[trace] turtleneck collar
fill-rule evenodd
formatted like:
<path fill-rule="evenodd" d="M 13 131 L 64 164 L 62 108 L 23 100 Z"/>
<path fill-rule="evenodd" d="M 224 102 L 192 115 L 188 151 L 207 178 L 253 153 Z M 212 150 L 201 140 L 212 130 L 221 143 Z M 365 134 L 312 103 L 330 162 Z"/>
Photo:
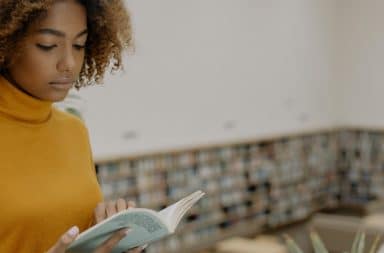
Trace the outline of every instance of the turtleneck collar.
<path fill-rule="evenodd" d="M 4 114 L 19 121 L 22 121 L 30 123 L 42 123 L 46 121 L 50 118 L 52 109 L 52 102 L 40 100 L 29 95 L 20 90 L 14 86 L 6 79 L 0 74 L 0 113 Z"/>

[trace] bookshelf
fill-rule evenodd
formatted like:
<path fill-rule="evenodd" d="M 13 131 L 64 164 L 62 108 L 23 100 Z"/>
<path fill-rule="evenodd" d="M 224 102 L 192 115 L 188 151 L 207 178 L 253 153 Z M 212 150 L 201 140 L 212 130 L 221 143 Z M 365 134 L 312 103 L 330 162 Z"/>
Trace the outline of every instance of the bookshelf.
<path fill-rule="evenodd" d="M 339 165 L 338 163 L 340 178 L 345 179 L 340 181 L 340 198 L 343 203 L 349 205 L 356 205 L 367 202 L 374 199 L 383 197 L 384 183 L 383 174 L 384 176 L 384 136 L 383 132 L 375 131 L 356 130 L 352 131 L 340 131 Z"/>
<path fill-rule="evenodd" d="M 187 215 L 174 235 L 149 246 L 146 252 L 152 253 L 173 252 L 192 252 L 212 246 L 215 242 L 234 235 L 252 234 L 306 219 L 319 210 L 333 208 L 341 204 L 362 204 L 379 197 L 383 193 L 384 153 L 384 134 L 370 130 L 352 129 L 333 129 L 309 133 L 221 145 L 197 148 L 100 161 L 96 163 L 99 181 L 106 200 L 122 197 L 136 202 L 138 206 L 159 210 L 194 191 L 200 189 L 208 193 Z"/>

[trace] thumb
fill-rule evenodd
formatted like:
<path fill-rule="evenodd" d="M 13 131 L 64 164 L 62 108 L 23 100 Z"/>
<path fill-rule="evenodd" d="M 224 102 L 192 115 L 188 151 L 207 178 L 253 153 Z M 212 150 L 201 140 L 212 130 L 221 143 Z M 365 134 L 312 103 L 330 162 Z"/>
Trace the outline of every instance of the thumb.
<path fill-rule="evenodd" d="M 75 226 L 70 229 L 64 234 L 62 235 L 56 243 L 51 249 L 46 252 L 48 253 L 64 253 L 69 245 L 74 241 L 77 236 L 79 232 L 79 228 L 76 226 Z"/>

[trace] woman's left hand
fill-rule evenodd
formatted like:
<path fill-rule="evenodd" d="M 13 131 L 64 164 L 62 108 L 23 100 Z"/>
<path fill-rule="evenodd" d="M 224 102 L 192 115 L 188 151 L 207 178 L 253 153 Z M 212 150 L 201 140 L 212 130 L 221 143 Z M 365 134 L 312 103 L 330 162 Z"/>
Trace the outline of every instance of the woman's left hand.
<path fill-rule="evenodd" d="M 124 199 L 120 198 L 119 199 L 111 201 L 105 202 L 100 202 L 94 210 L 94 220 L 96 225 L 105 219 L 119 212 L 123 211 L 127 209 L 136 207 L 136 206 L 135 202 L 131 201 L 125 201 Z"/>
<path fill-rule="evenodd" d="M 125 201 L 124 199 L 120 198 L 118 199 L 113 201 L 103 202 L 98 203 L 97 207 L 94 210 L 94 220 L 96 225 L 105 219 L 117 213 L 125 210 L 131 208 L 135 208 L 136 206 L 135 202 L 131 201 Z M 143 250 L 139 247 L 125 252 L 129 253 L 139 253 Z"/>

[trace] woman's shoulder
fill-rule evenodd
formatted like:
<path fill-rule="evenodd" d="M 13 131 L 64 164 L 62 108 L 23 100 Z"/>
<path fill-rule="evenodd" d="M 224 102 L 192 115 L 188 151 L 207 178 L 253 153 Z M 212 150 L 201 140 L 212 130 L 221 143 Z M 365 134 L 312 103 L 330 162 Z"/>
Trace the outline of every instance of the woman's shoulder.
<path fill-rule="evenodd" d="M 75 130 L 81 131 L 88 136 L 88 132 L 86 127 L 82 119 L 79 118 L 79 117 L 68 112 L 66 112 L 57 108 L 53 108 L 53 111 L 52 116 L 57 123 L 61 125 L 60 126 L 68 128 Z"/>

